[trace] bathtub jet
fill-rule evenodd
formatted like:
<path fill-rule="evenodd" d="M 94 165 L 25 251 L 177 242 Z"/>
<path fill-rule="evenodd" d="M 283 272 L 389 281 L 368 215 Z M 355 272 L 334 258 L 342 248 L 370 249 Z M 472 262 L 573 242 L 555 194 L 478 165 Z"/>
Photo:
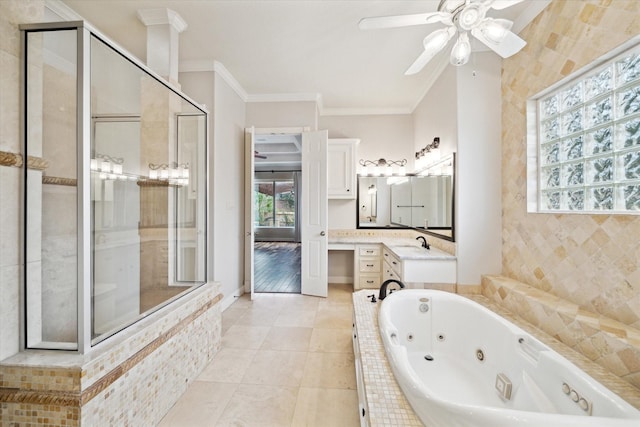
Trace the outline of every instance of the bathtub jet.
<path fill-rule="evenodd" d="M 493 427 L 532 426 L 595 427 L 640 426 L 640 412 L 540 341 L 506 320 L 482 306 L 459 295 L 433 290 L 405 290 L 387 296 L 379 310 L 379 327 L 387 356 L 397 381 L 417 415 L 425 425 L 436 427 L 454 427 L 489 426 Z M 420 305 L 425 303 L 426 298 L 430 307 L 425 313 L 420 310 Z"/>

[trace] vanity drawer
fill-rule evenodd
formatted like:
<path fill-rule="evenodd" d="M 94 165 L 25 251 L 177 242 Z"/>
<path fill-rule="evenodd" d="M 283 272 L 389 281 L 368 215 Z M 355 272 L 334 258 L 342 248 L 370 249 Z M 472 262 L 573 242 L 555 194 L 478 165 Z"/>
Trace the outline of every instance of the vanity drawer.
<path fill-rule="evenodd" d="M 381 269 L 381 264 L 380 259 L 360 259 L 359 262 L 359 271 L 364 273 L 371 272 L 379 273 Z"/>
<path fill-rule="evenodd" d="M 380 255 L 381 249 L 380 251 L 380 246 L 359 246 L 359 256 L 362 257 L 379 257 Z"/>
<path fill-rule="evenodd" d="M 402 275 L 402 266 L 401 262 L 392 252 L 387 249 L 384 249 L 383 254 L 384 262 L 388 263 L 389 266 L 394 270 L 396 274 L 396 279 Z"/>
<path fill-rule="evenodd" d="M 383 274 L 383 278 L 382 280 L 383 282 L 390 279 L 402 280 L 402 279 L 401 275 L 396 272 L 391 266 L 391 265 L 385 262 L 384 265 Z"/>
<path fill-rule="evenodd" d="M 361 274 L 359 278 L 359 289 L 372 288 L 377 289 L 381 286 L 380 275 L 378 274 Z"/>

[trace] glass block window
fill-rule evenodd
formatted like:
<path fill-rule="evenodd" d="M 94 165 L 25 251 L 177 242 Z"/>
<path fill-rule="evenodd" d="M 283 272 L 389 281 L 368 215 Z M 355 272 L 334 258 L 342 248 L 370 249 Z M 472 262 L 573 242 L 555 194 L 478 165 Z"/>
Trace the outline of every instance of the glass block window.
<path fill-rule="evenodd" d="M 640 213 L 640 46 L 636 46 L 585 72 L 536 99 L 537 137 L 537 180 L 538 212 Z"/>

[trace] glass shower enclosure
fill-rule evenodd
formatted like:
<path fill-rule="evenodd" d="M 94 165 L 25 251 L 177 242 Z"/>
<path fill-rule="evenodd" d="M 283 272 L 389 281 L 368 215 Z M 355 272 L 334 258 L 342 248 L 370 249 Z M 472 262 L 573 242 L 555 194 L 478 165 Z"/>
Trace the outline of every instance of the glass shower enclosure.
<path fill-rule="evenodd" d="M 84 22 L 22 25 L 23 69 L 23 105 L 22 120 L 26 155 L 24 241 L 25 272 L 24 301 L 24 348 L 75 350 L 84 353 L 93 346 L 206 282 L 207 188 L 207 112 Z"/>

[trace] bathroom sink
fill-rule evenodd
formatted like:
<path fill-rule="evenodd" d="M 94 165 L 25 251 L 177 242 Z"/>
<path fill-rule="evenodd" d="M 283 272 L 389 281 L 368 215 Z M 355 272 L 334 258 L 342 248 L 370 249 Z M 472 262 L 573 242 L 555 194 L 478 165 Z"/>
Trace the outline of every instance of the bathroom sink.
<path fill-rule="evenodd" d="M 397 256 L 401 258 L 416 259 L 433 259 L 454 258 L 454 256 L 436 248 L 426 249 L 420 246 L 412 245 L 393 245 L 389 247 Z"/>

